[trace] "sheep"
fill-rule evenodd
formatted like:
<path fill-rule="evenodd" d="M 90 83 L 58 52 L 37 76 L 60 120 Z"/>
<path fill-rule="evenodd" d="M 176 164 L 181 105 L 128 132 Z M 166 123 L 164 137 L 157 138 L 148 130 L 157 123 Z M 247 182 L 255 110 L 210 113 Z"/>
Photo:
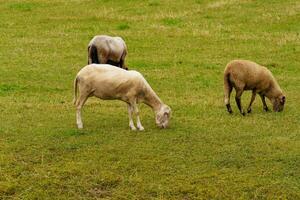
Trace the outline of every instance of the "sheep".
<path fill-rule="evenodd" d="M 78 128 L 82 130 L 83 126 L 81 115 L 81 109 L 88 98 L 89 97 L 94 96 L 104 100 L 120 100 L 126 102 L 127 104 L 129 119 L 129 126 L 131 130 L 136 130 L 132 117 L 133 113 L 135 113 L 137 120 L 137 129 L 141 131 L 144 130 L 139 117 L 139 111 L 137 105 L 141 101 L 152 108 L 155 114 L 156 125 L 161 128 L 168 128 L 171 111 L 170 107 L 163 103 L 150 86 L 143 76 L 139 72 L 132 70 L 128 71 L 120 68 L 114 67 L 108 64 L 92 64 L 86 66 L 79 71 L 74 81 L 74 103 L 76 106 L 76 119 Z M 79 90 L 79 95 L 77 99 L 77 93 Z"/>
<path fill-rule="evenodd" d="M 251 113 L 251 105 L 255 99 L 257 92 L 260 96 L 263 104 L 263 108 L 266 112 L 269 110 L 266 103 L 265 98 L 266 97 L 270 100 L 273 105 L 273 111 L 277 112 L 281 112 L 283 110 L 286 99 L 280 87 L 270 71 L 265 67 L 261 66 L 254 62 L 247 60 L 234 60 L 228 63 L 224 71 L 224 82 L 225 104 L 228 112 L 232 114 L 232 110 L 230 104 L 230 95 L 234 86 L 236 93 L 235 99 L 239 110 L 242 115 L 246 115 L 244 111 L 241 104 L 241 97 L 244 90 L 252 90 L 252 95 L 250 103 L 247 109 L 247 113 Z"/>
<path fill-rule="evenodd" d="M 105 35 L 97 35 L 89 42 L 88 49 L 88 64 L 96 63 L 97 64 L 109 64 L 128 70 L 128 69 L 125 65 L 125 58 L 127 54 L 127 47 L 124 41 L 121 37 L 112 37 Z"/>

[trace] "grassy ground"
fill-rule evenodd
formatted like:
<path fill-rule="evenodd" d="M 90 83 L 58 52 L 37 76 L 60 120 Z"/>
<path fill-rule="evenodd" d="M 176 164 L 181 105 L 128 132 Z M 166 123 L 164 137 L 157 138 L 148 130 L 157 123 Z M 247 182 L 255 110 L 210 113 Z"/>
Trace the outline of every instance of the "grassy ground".
<path fill-rule="evenodd" d="M 125 1 L 36 0 L 32 1 L 0 0 L 0 173 L 0 199 L 232 199 L 300 199 L 300 83 L 300 2 L 293 0 L 268 0 L 264 1 L 244 0 L 234 0 L 136 1 Z M 75 122 L 75 110 L 72 104 L 73 92 L 73 80 L 77 71 L 87 63 L 87 43 L 96 34 L 120 35 L 125 39 L 129 50 L 127 62 L 130 68 L 140 71 L 165 103 L 174 110 L 170 128 L 166 130 L 156 128 L 152 111 L 144 105 L 140 106 L 142 122 L 146 130 L 142 133 L 129 131 L 126 105 L 121 102 L 90 99 L 83 110 L 84 130 L 78 132 Z M 226 63 L 235 58 L 250 59 L 267 66 L 273 73 L 287 96 L 287 103 L 283 113 L 264 113 L 259 97 L 255 101 L 252 114 L 241 117 L 233 100 L 232 105 L 235 112 L 232 116 L 227 113 L 223 104 L 223 91 L 222 74 Z M 251 97 L 248 93 L 243 95 L 242 103 L 246 106 Z"/>

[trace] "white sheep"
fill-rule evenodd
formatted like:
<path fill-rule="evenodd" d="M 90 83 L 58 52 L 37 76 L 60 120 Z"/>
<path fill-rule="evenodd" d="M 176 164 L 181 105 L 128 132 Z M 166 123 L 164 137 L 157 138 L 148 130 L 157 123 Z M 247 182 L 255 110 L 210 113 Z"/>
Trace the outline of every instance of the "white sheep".
<path fill-rule="evenodd" d="M 141 101 L 152 108 L 156 116 L 156 124 L 161 128 L 167 128 L 171 114 L 171 109 L 167 105 L 163 103 L 150 86 L 142 75 L 138 72 L 133 70 L 128 71 L 120 68 L 114 67 L 108 64 L 92 64 L 86 66 L 79 71 L 74 81 L 74 102 L 77 110 L 76 115 L 77 121 L 77 125 L 79 129 L 83 128 L 83 125 L 81 117 L 81 109 L 88 98 L 89 97 L 94 96 L 104 100 L 112 100 L 117 99 L 126 102 L 128 106 L 129 122 L 129 126 L 132 130 L 136 130 L 131 114 L 135 113 L 137 120 L 137 129 L 142 131 L 144 128 L 141 123 L 139 116 L 139 111 L 137 105 Z M 79 95 L 77 99 L 77 90 L 79 90 Z"/>
<path fill-rule="evenodd" d="M 252 97 L 249 105 L 247 111 L 249 114 L 251 111 L 251 106 L 256 96 L 256 92 L 260 95 L 263 105 L 264 110 L 267 111 L 269 110 L 265 101 L 265 96 L 272 102 L 274 111 L 279 112 L 283 110 L 286 99 L 280 87 L 270 71 L 265 67 L 261 66 L 254 62 L 246 60 L 233 60 L 227 64 L 224 73 L 224 86 L 225 100 L 225 104 L 229 113 L 233 113 L 230 104 L 230 95 L 234 87 L 236 91 L 236 102 L 241 114 L 245 116 L 241 103 L 241 96 L 244 90 L 252 90 Z"/>
<path fill-rule="evenodd" d="M 89 42 L 88 49 L 88 64 L 93 64 L 91 63 L 100 64 L 110 64 L 124 69 L 128 69 L 125 65 L 125 58 L 127 54 L 127 47 L 124 41 L 121 37 L 113 37 L 105 35 L 97 35 Z"/>

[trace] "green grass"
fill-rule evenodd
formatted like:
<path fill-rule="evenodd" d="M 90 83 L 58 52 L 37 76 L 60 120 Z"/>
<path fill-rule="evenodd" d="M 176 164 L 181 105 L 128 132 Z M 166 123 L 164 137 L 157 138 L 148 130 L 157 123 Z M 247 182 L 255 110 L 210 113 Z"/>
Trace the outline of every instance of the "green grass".
<path fill-rule="evenodd" d="M 131 0 L 107 1 L 60 1 L 56 0 L 8 1 L 0 0 L 0 167 L 0 199 L 294 199 L 300 199 L 300 81 L 300 2 L 295 0 L 239 1 L 229 0 L 145 1 Z M 89 99 L 83 111 L 84 130 L 77 130 L 75 122 L 75 110 L 72 104 L 73 92 L 73 80 L 76 74 L 87 62 L 87 45 L 91 38 L 98 34 L 118 35 L 125 39 L 129 52 L 126 62 L 130 68 L 141 72 L 164 102 L 172 107 L 173 113 L 170 129 L 161 130 L 156 127 L 151 109 L 144 105 L 140 105 L 141 119 L 146 132 L 133 132 L 129 130 L 126 104 L 116 101 L 100 101 L 94 98 Z M 226 63 L 235 58 L 250 59 L 266 66 L 272 71 L 287 96 L 287 103 L 283 113 L 263 112 L 259 97 L 254 103 L 252 114 L 241 117 L 232 98 L 233 115 L 228 114 L 223 103 L 223 86 L 222 75 Z M 242 102 L 245 107 L 251 96 L 248 91 L 243 95 Z"/>
<path fill-rule="evenodd" d="M 130 26 L 126 23 L 124 24 L 122 24 L 118 25 L 117 29 L 120 30 L 125 30 L 130 28 Z"/>

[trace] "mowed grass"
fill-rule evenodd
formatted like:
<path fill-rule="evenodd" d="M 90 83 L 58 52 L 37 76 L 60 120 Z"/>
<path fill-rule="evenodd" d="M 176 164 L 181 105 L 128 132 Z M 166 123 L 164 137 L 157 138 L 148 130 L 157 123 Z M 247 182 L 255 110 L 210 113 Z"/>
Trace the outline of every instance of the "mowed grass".
<path fill-rule="evenodd" d="M 142 1 L 107 1 L 78 1 L 38 0 L 30 1 L 0 0 L 0 179 L 0 199 L 300 199 L 300 83 L 300 2 L 295 0 L 241 1 L 230 0 Z M 84 130 L 77 130 L 75 120 L 75 109 L 72 103 L 73 95 L 73 80 L 76 74 L 87 62 L 87 45 L 91 38 L 98 34 L 119 35 L 125 39 L 129 51 L 127 62 L 129 68 L 140 71 L 164 102 L 172 107 L 173 113 L 170 129 L 160 130 L 155 126 L 154 115 L 149 107 L 140 104 L 141 119 L 146 131 L 142 132 L 129 131 L 126 104 L 116 101 L 100 101 L 94 98 L 89 99 L 83 111 Z M 259 97 L 253 104 L 253 113 L 244 117 L 239 114 L 233 97 L 231 101 L 234 111 L 233 115 L 228 114 L 223 103 L 223 71 L 227 62 L 237 58 L 253 60 L 268 67 L 273 73 L 287 96 L 286 108 L 283 113 L 263 112 Z M 250 93 L 246 92 L 241 100 L 245 108 L 249 102 Z"/>

